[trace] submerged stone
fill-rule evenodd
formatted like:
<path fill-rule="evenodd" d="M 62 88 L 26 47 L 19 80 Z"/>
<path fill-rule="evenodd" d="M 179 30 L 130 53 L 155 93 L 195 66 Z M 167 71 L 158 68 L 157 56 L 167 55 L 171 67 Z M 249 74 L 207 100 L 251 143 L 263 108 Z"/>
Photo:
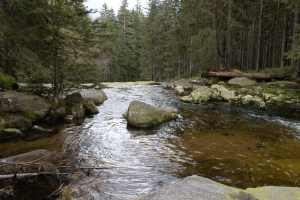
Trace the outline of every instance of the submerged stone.
<path fill-rule="evenodd" d="M 175 114 L 161 109 L 150 105 L 140 101 L 135 100 L 130 103 L 128 110 L 124 113 L 123 117 L 127 119 L 127 123 L 133 126 L 138 127 L 146 128 L 148 127 L 152 127 L 167 121 L 178 118 L 179 117 Z"/>

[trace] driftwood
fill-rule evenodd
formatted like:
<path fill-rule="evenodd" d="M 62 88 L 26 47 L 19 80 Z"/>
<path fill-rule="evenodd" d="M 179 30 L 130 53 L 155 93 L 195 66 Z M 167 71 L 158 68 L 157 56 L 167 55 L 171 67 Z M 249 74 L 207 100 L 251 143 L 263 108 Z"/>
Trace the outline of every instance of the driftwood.
<path fill-rule="evenodd" d="M 112 167 L 103 166 L 99 166 L 97 161 L 94 166 L 78 166 L 73 163 L 74 162 L 66 163 L 63 165 L 56 165 L 50 162 L 46 162 L 41 159 L 47 157 L 47 155 L 40 158 L 27 162 L 15 162 L 8 160 L 4 159 L 0 160 L 0 179 L 26 179 L 30 177 L 42 175 L 46 175 L 53 176 L 59 179 L 62 183 L 58 189 L 48 196 L 48 198 L 61 192 L 63 186 L 66 184 L 72 185 L 77 181 L 80 176 L 84 175 L 89 176 L 92 170 L 100 170 L 109 169 Z M 13 194 L 13 190 L 0 189 L 0 198 L 9 196 Z"/>
<path fill-rule="evenodd" d="M 12 162 L 0 161 L 0 169 L 2 168 L 6 168 L 4 171 L 8 172 L 3 174 L 0 174 L 0 179 L 19 178 L 27 178 L 32 176 L 45 175 L 68 175 L 73 173 L 67 173 L 61 172 L 63 168 L 64 169 L 70 169 L 74 170 L 78 169 L 85 170 L 106 169 L 110 169 L 110 167 L 103 167 L 95 166 L 97 165 L 91 167 L 85 166 L 82 167 L 78 166 L 76 167 L 68 165 L 66 166 L 57 166 L 50 163 L 36 162 L 40 160 L 41 159 L 39 159 L 29 162 Z M 29 173 L 27 168 L 25 167 L 28 167 L 30 171 Z M 38 170 L 37 172 L 34 170 Z"/>
<path fill-rule="evenodd" d="M 206 77 L 212 77 L 225 78 L 230 79 L 228 78 L 242 77 L 246 77 L 252 79 L 259 80 L 264 81 L 262 80 L 268 81 L 272 79 L 282 80 L 286 78 L 289 78 L 289 76 L 282 75 L 282 76 L 274 74 L 268 73 L 262 74 L 264 73 L 251 73 L 233 72 L 215 72 L 211 71 L 206 74 Z"/>

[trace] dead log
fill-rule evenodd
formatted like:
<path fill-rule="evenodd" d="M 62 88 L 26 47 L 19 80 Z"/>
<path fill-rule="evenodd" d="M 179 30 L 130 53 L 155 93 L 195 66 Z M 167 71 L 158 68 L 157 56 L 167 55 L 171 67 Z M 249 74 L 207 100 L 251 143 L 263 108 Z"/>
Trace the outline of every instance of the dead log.
<path fill-rule="evenodd" d="M 227 79 L 238 77 L 246 77 L 251 79 L 260 80 L 266 80 L 266 81 L 270 80 L 276 76 L 269 74 L 254 73 L 250 73 L 232 72 L 216 72 L 210 71 L 207 76 L 210 77 L 226 78 Z"/>

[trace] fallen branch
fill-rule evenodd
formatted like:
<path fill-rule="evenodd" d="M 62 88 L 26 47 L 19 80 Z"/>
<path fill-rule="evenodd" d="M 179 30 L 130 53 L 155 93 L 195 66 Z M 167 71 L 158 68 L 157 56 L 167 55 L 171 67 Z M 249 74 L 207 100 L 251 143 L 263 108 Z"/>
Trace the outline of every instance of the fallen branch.
<path fill-rule="evenodd" d="M 75 167 L 78 169 L 110 169 L 110 167 Z M 72 166 L 57 166 L 57 168 L 72 168 Z"/>
<path fill-rule="evenodd" d="M 65 183 L 61 184 L 59 188 L 49 195 L 47 198 L 49 198 L 53 195 L 59 193 L 61 189 L 64 184 Z"/>
<path fill-rule="evenodd" d="M 0 175 L 0 179 L 18 178 L 26 178 L 34 176 L 43 175 L 67 175 L 70 173 L 58 173 L 54 172 L 56 173 L 52 172 L 38 172 L 34 173 L 28 173 L 14 174 L 10 174 Z"/>

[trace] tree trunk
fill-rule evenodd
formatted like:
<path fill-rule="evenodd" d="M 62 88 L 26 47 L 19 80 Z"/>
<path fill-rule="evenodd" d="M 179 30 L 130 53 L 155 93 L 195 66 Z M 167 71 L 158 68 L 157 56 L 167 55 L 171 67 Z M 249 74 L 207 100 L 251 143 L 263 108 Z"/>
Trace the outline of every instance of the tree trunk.
<path fill-rule="evenodd" d="M 262 21 L 263 5 L 263 0 L 261 0 L 260 14 L 259 27 L 258 37 L 257 50 L 256 65 L 256 70 L 258 73 L 259 69 L 260 55 L 261 37 Z"/>
<path fill-rule="evenodd" d="M 181 59 L 179 57 L 178 70 L 178 79 L 180 79 L 181 73 Z"/>
<path fill-rule="evenodd" d="M 299 3 L 297 2 L 295 6 L 294 24 L 293 30 L 293 34 L 292 49 L 292 55 L 296 53 L 295 51 L 296 51 L 295 47 L 297 38 L 296 33 L 297 35 L 297 29 L 299 18 Z M 292 58 L 291 65 L 295 67 L 295 71 L 293 75 L 293 78 L 298 78 L 299 74 L 299 65 L 297 61 L 298 60 L 296 60 Z"/>
<path fill-rule="evenodd" d="M 191 49 L 191 51 L 189 61 L 189 77 L 192 77 L 192 52 L 193 54 L 192 49 L 193 51 L 192 42 L 192 37 L 190 37 Z"/>
<path fill-rule="evenodd" d="M 228 71 L 232 71 L 232 59 L 231 42 L 231 23 L 232 7 L 230 0 L 228 3 L 228 7 L 227 24 L 227 31 L 226 48 L 226 67 Z"/>
<path fill-rule="evenodd" d="M 299 69 L 300 65 L 299 67 L 300 63 L 298 59 L 296 62 L 296 67 L 295 71 L 293 75 L 293 78 L 298 78 L 299 76 Z"/>
<path fill-rule="evenodd" d="M 249 66 L 247 67 L 248 71 L 249 69 L 253 69 L 253 63 L 254 47 L 254 37 L 255 25 L 255 21 L 253 20 L 251 35 L 250 46 L 250 51 L 248 55 L 249 55 Z"/>
<path fill-rule="evenodd" d="M 276 67 L 276 57 L 278 56 L 276 56 L 278 41 L 277 42 L 278 38 L 278 31 L 279 17 L 280 1 L 278 0 L 277 10 L 276 21 L 275 35 L 274 36 L 273 45 L 272 58 L 272 62 L 270 67 Z"/>
<path fill-rule="evenodd" d="M 280 79 L 288 77 L 289 76 L 282 76 L 274 74 L 270 74 L 254 73 L 248 73 L 230 72 L 212 72 L 212 71 L 208 73 L 207 77 L 213 77 L 224 78 L 228 79 L 238 77 L 247 77 L 251 79 L 262 80 L 268 81 L 274 78 L 275 79 Z"/>
<path fill-rule="evenodd" d="M 286 40 L 287 36 L 286 38 L 287 34 L 287 16 L 284 16 L 283 23 L 283 31 L 282 36 L 281 57 L 280 65 L 281 69 L 284 67 L 285 63 L 285 59 L 284 54 L 286 50 Z"/>
<path fill-rule="evenodd" d="M 213 2 L 214 6 L 214 10 L 213 27 L 213 33 L 215 41 L 214 50 L 214 66 L 215 70 L 219 70 L 219 61 L 218 48 L 218 44 L 217 27 L 217 21 L 216 23 L 217 17 L 217 10 L 216 6 L 217 6 L 216 4 L 217 0 L 214 0 Z"/>
<path fill-rule="evenodd" d="M 52 28 L 53 34 L 52 36 L 53 50 L 52 54 L 53 58 L 53 89 L 54 101 L 57 102 L 58 102 L 60 87 L 59 73 L 58 58 L 57 39 L 58 31 L 56 25 L 56 14 L 54 10 L 55 2 L 54 0 L 51 0 L 52 12 Z"/>

